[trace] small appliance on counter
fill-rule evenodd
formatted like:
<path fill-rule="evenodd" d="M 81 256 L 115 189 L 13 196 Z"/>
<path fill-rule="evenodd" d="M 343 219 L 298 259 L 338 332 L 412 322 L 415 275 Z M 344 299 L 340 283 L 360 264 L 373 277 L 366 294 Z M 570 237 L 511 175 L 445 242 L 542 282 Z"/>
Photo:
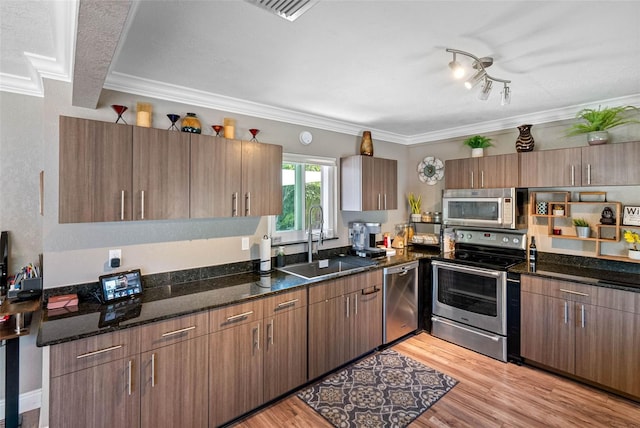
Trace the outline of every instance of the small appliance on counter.
<path fill-rule="evenodd" d="M 386 249 L 376 248 L 376 234 L 381 232 L 381 224 L 379 223 L 351 222 L 349 228 L 352 244 L 352 248 L 350 249 L 350 253 L 360 257 L 377 258 L 386 257 Z"/>

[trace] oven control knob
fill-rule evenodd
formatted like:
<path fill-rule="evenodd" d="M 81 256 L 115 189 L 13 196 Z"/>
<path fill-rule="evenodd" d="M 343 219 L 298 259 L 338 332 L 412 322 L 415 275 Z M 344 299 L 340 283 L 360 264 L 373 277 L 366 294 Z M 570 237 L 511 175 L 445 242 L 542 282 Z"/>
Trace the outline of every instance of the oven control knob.
<path fill-rule="evenodd" d="M 471 239 L 472 238 L 472 234 L 470 233 L 468 234 L 467 235 L 467 239 Z"/>
<path fill-rule="evenodd" d="M 509 242 L 509 238 L 507 237 L 503 237 L 502 241 L 505 243 L 508 243 Z"/>
<path fill-rule="evenodd" d="M 513 238 L 513 243 L 515 244 L 519 244 L 520 241 L 519 238 Z"/>
<path fill-rule="evenodd" d="M 463 233 L 459 233 L 458 235 L 458 239 L 461 240 L 465 239 L 464 238 L 464 234 Z"/>

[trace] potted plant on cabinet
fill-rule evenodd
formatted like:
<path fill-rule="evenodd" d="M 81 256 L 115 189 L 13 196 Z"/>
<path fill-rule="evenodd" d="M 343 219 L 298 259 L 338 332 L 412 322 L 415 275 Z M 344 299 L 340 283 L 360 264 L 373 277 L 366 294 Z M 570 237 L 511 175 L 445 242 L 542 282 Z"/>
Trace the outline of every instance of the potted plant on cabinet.
<path fill-rule="evenodd" d="M 629 249 L 628 253 L 629 259 L 640 260 L 640 250 L 637 248 L 640 243 L 640 234 L 637 232 L 629 230 L 624 230 L 624 238 L 626 242 L 632 245 L 632 248 Z"/>
<path fill-rule="evenodd" d="M 602 110 L 599 106 L 598 109 L 583 109 L 578 112 L 576 117 L 585 121 L 587 123 L 575 123 L 569 130 L 568 136 L 583 134 L 587 133 L 587 140 L 589 145 L 596 145 L 608 143 L 608 129 L 621 125 L 629 123 L 640 123 L 639 120 L 623 118 L 622 113 L 630 111 L 638 111 L 638 107 L 627 105 L 629 106 L 607 107 Z"/>
<path fill-rule="evenodd" d="M 408 197 L 408 201 L 410 206 L 411 214 L 411 221 L 417 222 L 421 221 L 421 196 L 416 197 L 413 193 L 409 193 Z"/>
<path fill-rule="evenodd" d="M 575 225 L 576 233 L 577 237 L 582 238 L 589 238 L 590 234 L 590 230 L 589 223 L 585 220 L 581 218 L 576 218 L 572 220 L 574 227 Z"/>
<path fill-rule="evenodd" d="M 478 135 L 470 137 L 463 141 L 463 144 L 471 148 L 472 150 L 472 157 L 482 157 L 484 153 L 484 148 L 493 146 L 490 138 Z"/>

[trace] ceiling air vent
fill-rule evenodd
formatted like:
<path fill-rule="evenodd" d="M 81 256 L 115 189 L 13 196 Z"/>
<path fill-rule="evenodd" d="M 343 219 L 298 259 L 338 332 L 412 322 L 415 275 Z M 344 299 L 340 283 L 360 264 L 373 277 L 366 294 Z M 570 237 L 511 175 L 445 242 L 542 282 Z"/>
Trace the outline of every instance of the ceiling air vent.
<path fill-rule="evenodd" d="M 275 14 L 289 21 L 294 21 L 318 2 L 320 0 L 245 0 Z"/>

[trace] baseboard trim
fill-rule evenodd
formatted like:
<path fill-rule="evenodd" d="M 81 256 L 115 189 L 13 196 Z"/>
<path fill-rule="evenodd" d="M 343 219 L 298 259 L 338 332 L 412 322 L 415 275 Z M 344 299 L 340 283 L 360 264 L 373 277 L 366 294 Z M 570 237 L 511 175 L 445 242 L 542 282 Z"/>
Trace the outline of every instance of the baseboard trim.
<path fill-rule="evenodd" d="M 19 412 L 22 413 L 39 408 L 41 407 L 42 395 L 42 389 L 38 389 L 20 394 L 19 399 Z M 3 398 L 0 402 L 0 419 L 5 419 L 5 401 Z"/>

